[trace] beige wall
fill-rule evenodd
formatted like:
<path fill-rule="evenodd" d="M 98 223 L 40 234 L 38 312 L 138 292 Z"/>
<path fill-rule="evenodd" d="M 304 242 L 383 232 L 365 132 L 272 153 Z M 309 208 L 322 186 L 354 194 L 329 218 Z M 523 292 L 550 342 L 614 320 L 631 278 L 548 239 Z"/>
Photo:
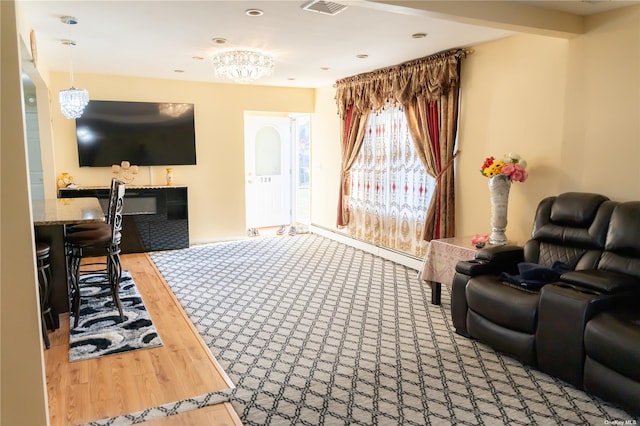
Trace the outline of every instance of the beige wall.
<path fill-rule="evenodd" d="M 459 138 L 460 155 L 456 164 L 457 236 L 489 233 L 490 208 L 486 178 L 478 172 L 485 157 L 517 152 L 528 160 L 530 176 L 528 182 L 511 185 L 507 235 L 513 240 L 523 241 L 528 238 L 537 203 L 544 197 L 567 191 L 599 192 L 615 200 L 640 200 L 640 95 L 640 5 L 587 18 L 588 33 L 570 40 L 523 34 L 473 47 L 475 52 L 463 62 Z M 335 229 L 337 175 L 339 168 L 339 128 L 336 123 L 334 90 L 322 89 L 317 92 L 314 126 L 325 127 L 321 138 L 313 138 L 313 223 Z"/>
<path fill-rule="evenodd" d="M 315 112 L 312 117 L 311 172 L 311 224 L 336 230 L 337 196 L 339 188 L 340 158 L 340 126 L 335 98 L 335 88 L 331 87 L 317 89 L 316 94 Z"/>
<path fill-rule="evenodd" d="M 563 167 L 561 189 L 566 190 L 585 188 L 605 194 L 616 200 L 640 200 L 640 91 L 640 5 L 590 17 L 587 21 L 588 34 L 570 41 L 565 111 L 566 123 L 562 138 L 564 142 L 561 153 Z"/>
<path fill-rule="evenodd" d="M 0 425 L 48 425 L 47 401 L 42 354 L 43 349 L 39 317 L 33 229 L 30 210 L 24 118 L 20 70 L 19 48 L 14 5 L 13 1 L 1 1 L 0 6 L 0 32 L 2 59 L 1 63 L 0 152 L 0 376 Z"/>
<path fill-rule="evenodd" d="M 197 166 L 173 166 L 175 183 L 189 186 L 189 203 L 190 237 L 192 243 L 207 242 L 239 237 L 245 235 L 244 170 L 244 154 L 243 123 L 245 111 L 299 112 L 313 113 L 315 91 L 311 89 L 282 88 L 229 84 L 219 84 L 83 74 L 75 76 L 75 86 L 89 90 L 91 100 L 115 100 L 194 103 L 195 107 Z M 53 99 L 52 104 L 56 173 L 67 172 L 74 176 L 76 183 L 83 185 L 106 185 L 111 178 L 111 168 L 100 168 L 78 167 L 74 120 L 68 120 L 60 113 L 57 99 Z M 133 184 L 165 184 L 165 167 L 142 167 Z M 68 75 L 63 73 L 52 73 L 50 90 L 53 94 L 68 86 Z"/>
<path fill-rule="evenodd" d="M 457 164 L 457 207 L 457 235 L 490 234 L 490 206 L 488 192 L 488 179 L 480 174 L 479 170 L 484 159 L 489 156 L 499 158 L 511 152 L 519 153 L 528 163 L 529 178 L 526 182 L 513 184 L 510 193 L 507 236 L 511 239 L 523 242 L 529 233 L 536 206 L 543 197 L 560 192 L 562 136 L 563 129 L 568 42 L 564 40 L 532 35 L 518 35 L 507 39 L 475 46 L 475 52 L 463 62 L 459 138 L 460 155 Z"/>

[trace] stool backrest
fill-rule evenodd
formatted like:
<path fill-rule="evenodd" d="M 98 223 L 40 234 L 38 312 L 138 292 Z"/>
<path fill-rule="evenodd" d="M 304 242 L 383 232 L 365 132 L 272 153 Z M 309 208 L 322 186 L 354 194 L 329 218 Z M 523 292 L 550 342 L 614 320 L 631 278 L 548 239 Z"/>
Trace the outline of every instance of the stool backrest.
<path fill-rule="evenodd" d="M 110 189 L 109 198 L 109 204 L 107 209 L 106 218 L 107 223 L 111 224 L 110 217 L 110 213 L 113 208 L 117 198 L 116 190 L 116 186 L 117 182 L 121 182 L 116 178 L 112 178 Z"/>
<path fill-rule="evenodd" d="M 107 221 L 111 226 L 112 244 L 119 244 L 121 238 L 122 222 L 122 213 L 124 204 L 125 184 L 121 181 L 114 179 L 112 193 L 110 197 Z"/>

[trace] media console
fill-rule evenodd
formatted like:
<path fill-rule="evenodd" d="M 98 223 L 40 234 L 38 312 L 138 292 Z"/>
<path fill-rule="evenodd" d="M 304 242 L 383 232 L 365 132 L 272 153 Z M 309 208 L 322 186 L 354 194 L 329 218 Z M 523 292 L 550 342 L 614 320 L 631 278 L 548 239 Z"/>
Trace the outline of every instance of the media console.
<path fill-rule="evenodd" d="M 126 186 L 125 199 L 123 209 L 123 227 L 122 240 L 120 246 L 123 253 L 134 253 L 185 248 L 189 247 L 188 208 L 188 188 L 184 186 Z M 109 196 L 109 187 L 81 187 L 76 189 L 58 189 L 58 198 L 97 197 L 104 211 L 107 211 Z"/>

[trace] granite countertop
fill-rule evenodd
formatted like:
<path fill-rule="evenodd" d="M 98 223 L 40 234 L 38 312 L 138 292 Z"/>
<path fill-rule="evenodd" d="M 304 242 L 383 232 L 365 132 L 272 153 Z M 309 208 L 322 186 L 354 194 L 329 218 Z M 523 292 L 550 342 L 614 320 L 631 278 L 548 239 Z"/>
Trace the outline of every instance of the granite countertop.
<path fill-rule="evenodd" d="M 55 225 L 75 224 L 82 223 L 96 223 L 105 221 L 105 215 L 97 198 L 89 197 L 84 198 L 65 198 L 34 200 L 32 202 L 32 215 L 34 226 Z"/>
<path fill-rule="evenodd" d="M 135 185 L 125 184 L 125 189 L 152 189 L 175 188 L 181 188 L 188 187 L 185 185 L 174 185 L 176 184 L 168 185 Z M 75 188 L 59 188 L 59 191 L 65 191 L 82 190 L 105 189 L 109 189 L 109 186 L 94 186 L 88 185 L 86 186 L 79 186 Z"/>

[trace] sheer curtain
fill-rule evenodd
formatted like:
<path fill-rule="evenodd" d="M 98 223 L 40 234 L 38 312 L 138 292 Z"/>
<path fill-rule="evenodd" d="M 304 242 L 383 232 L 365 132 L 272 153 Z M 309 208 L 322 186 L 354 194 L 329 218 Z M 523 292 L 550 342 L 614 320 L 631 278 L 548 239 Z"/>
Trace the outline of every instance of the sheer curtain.
<path fill-rule="evenodd" d="M 399 103 L 405 109 L 408 128 L 423 166 L 435 181 L 435 196 L 429 198 L 422 238 L 427 241 L 436 238 L 447 238 L 455 235 L 455 206 L 454 161 L 459 152 L 455 150 L 458 119 L 460 80 L 460 61 L 469 53 L 461 49 L 454 49 L 386 68 L 336 81 L 336 100 L 343 129 L 352 129 L 347 133 L 343 131 L 343 144 L 348 140 L 347 149 L 343 147 L 338 219 L 338 228 L 351 223 L 350 191 L 355 185 L 350 184 L 354 154 L 358 154 L 361 139 L 365 136 L 360 125 L 357 132 L 351 118 L 360 117 L 359 125 L 366 123 L 361 117 L 370 116 L 371 111 L 379 111 L 389 102 Z M 379 218 L 380 222 L 387 222 L 387 218 Z"/>
<path fill-rule="evenodd" d="M 408 128 L 405 113 L 400 106 L 387 105 L 384 109 L 369 115 L 360 152 L 350 171 L 351 180 L 349 204 L 350 218 L 348 229 L 351 236 L 382 246 L 423 257 L 428 243 L 422 238 L 427 209 L 435 188 L 435 179 L 427 174 L 417 153 Z"/>

